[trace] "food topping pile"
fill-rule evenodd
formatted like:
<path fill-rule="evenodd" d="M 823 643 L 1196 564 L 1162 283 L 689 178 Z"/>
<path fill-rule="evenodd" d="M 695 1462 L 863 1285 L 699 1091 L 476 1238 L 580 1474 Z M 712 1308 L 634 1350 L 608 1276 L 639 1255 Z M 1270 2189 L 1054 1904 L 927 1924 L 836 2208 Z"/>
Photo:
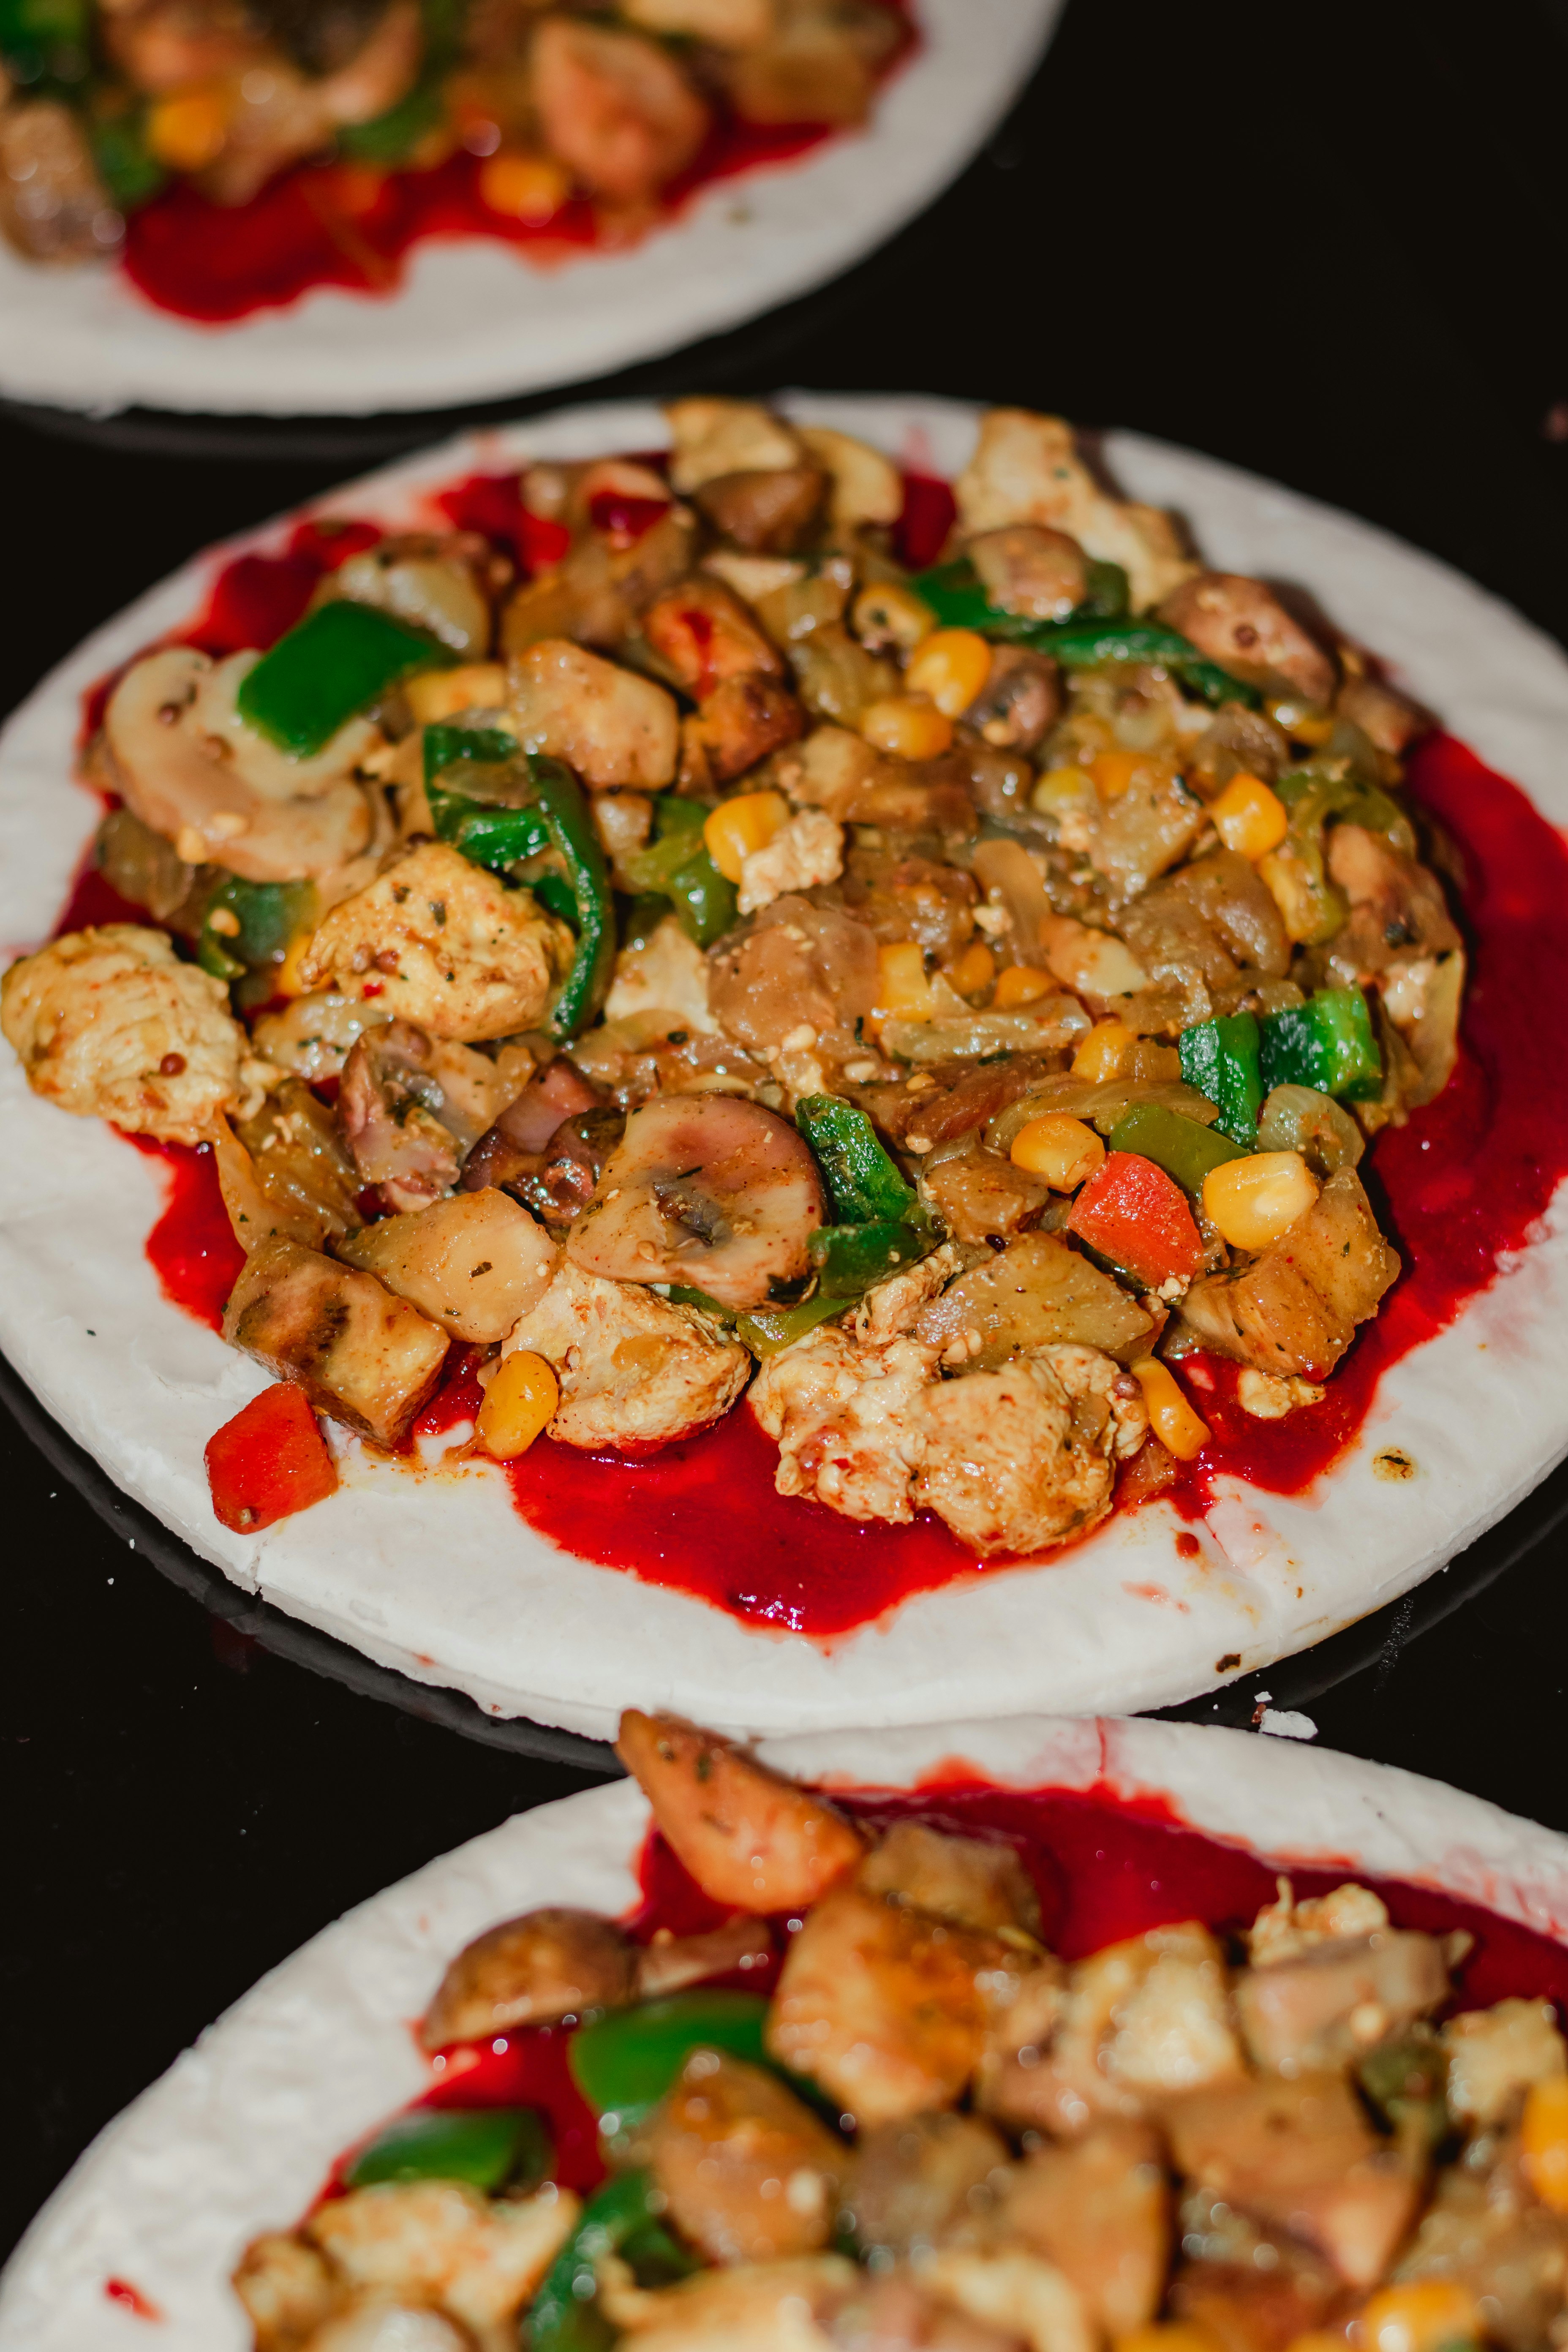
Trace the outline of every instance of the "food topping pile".
<path fill-rule="evenodd" d="M 218 656 L 174 642 L 132 663 L 110 693 L 89 769 L 112 803 L 97 847 L 103 877 L 148 919 L 71 932 L 10 970 L 3 1025 L 38 1094 L 149 1137 L 211 1145 L 245 1265 L 224 1334 L 289 1386 L 256 1401 L 209 1458 L 219 1517 L 249 1529 L 331 1491 L 336 1475 L 314 1412 L 384 1448 L 402 1444 L 458 1342 L 479 1360 L 478 1449 L 505 1461 L 535 1440 L 635 1454 L 693 1434 L 747 1397 L 778 1451 L 777 1487 L 861 1521 L 937 1514 L 975 1555 L 1032 1554 L 1096 1524 L 1132 1457 L 1150 1493 L 1209 1437 L 1179 1373 L 1195 1349 L 1237 1360 L 1240 1405 L 1263 1419 L 1309 1409 L 1399 1271 L 1357 1171 L 1369 1138 L 1441 1090 L 1453 1068 L 1466 960 L 1400 767 L 1423 719 L 1352 645 L 1325 640 L 1262 582 L 1201 569 L 1167 516 L 1105 490 L 1060 420 L 1011 409 L 985 415 L 936 561 L 906 566 L 909 486 L 879 450 L 741 401 L 692 397 L 669 405 L 670 457 L 531 466 L 512 483 L 510 536 L 313 522 L 329 563 L 307 615 L 271 646 Z"/>
<path fill-rule="evenodd" d="M 725 1924 L 638 1943 L 602 1916 L 542 1909 L 489 1928 L 453 1960 L 423 2021 L 423 2042 L 453 2077 L 439 2104 L 411 2109 L 351 2155 L 300 2228 L 258 2238 L 234 2274 L 260 2352 L 1548 2352 L 1568 2331 L 1568 2063 L 1551 2001 L 1516 1997 L 1455 2012 L 1452 1977 L 1472 1937 L 1394 1928 L 1380 1895 L 1354 1883 L 1301 1902 L 1281 1878 L 1277 1899 L 1233 1940 L 1193 1917 L 1063 1962 L 1047 1948 L 1026 1852 L 905 1817 L 877 1836 L 707 1733 L 631 1712 L 618 1742 L 667 1843 Z M 539 2026 L 566 2031 L 569 2074 L 597 2124 L 603 2184 L 582 2197 L 558 2180 L 548 2118 L 528 2105 L 461 2105 L 462 2044 L 500 2049 Z"/>
<path fill-rule="evenodd" d="M 244 205 L 290 166 L 327 160 L 343 167 L 334 194 L 352 245 L 352 216 L 371 208 L 386 173 L 428 172 L 457 153 L 477 158 L 479 202 L 499 218 L 544 225 L 577 195 L 592 203 L 607 235 L 627 238 L 647 224 L 664 190 L 693 166 L 720 121 L 755 127 L 856 125 L 868 113 L 879 75 L 908 43 L 907 20 L 882 0 L 618 0 L 610 9 L 514 0 L 0 0 L 0 231 L 30 260 L 71 264 L 114 252 L 129 215 L 177 180 L 222 206 Z"/>

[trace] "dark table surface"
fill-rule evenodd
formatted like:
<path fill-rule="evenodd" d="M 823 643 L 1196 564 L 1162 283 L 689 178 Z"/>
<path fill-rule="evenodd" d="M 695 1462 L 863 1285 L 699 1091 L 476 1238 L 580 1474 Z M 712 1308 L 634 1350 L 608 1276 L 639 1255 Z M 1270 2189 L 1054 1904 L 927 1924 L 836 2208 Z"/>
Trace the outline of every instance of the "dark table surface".
<path fill-rule="evenodd" d="M 1562 347 L 1568 247 L 1559 130 L 1568 86 L 1568 0 L 1415 3 L 1071 0 L 1051 53 L 1011 119 L 961 182 L 889 249 L 837 286 L 760 326 L 596 390 L 914 388 L 1034 404 L 1184 442 L 1364 515 L 1454 562 L 1568 642 L 1568 370 Z M 0 2233 L 7 2245 L 95 2131 L 262 1972 L 350 1905 L 510 1812 L 584 1786 L 592 1773 L 480 1747 L 275 1655 L 166 1582 L 7 1417 L 0 1416 L 0 1482 L 13 1534 L 0 1586 L 0 1738 L 6 1762 L 5 2079 L 11 2112 Z M 7 606 L 0 643 L 0 709 L 8 708 L 87 631 L 204 543 L 325 488 L 361 461 L 339 429 L 275 437 L 272 455 L 239 454 L 237 436 L 192 456 L 155 425 L 92 442 L 0 415 Z M 1400 1612 L 1329 1662 L 1349 1676 L 1309 1701 L 1323 1743 L 1445 1778 L 1537 1819 L 1568 1829 L 1562 1741 L 1564 1543 L 1549 1526 L 1565 1475 L 1487 1558 L 1523 1557 L 1416 1639 L 1426 1608 Z"/>

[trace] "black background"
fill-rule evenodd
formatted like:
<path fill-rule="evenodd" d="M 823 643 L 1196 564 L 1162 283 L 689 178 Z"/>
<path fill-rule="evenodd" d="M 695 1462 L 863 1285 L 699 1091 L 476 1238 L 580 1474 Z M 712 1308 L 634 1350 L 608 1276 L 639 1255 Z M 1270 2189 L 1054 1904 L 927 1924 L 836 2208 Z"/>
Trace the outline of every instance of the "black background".
<path fill-rule="evenodd" d="M 929 214 L 850 278 L 765 323 L 605 387 L 918 389 L 1030 404 L 1184 442 L 1364 515 L 1454 562 L 1568 641 L 1568 404 L 1562 341 L 1568 262 L 1561 126 L 1568 90 L 1568 0 L 1496 0 L 1479 5 L 1071 0 L 1046 65 L 987 152 Z M 10 2111 L 0 2240 L 8 2243 L 93 2133 L 254 1979 L 348 1906 L 511 1811 L 584 1784 L 587 1773 L 478 1747 L 279 1658 L 203 1612 L 106 1524 L 10 1421 L 0 1416 L 0 1486 L 9 1538 L 0 1591 L 0 1751 L 5 1757 L 4 2080 Z M 226 435 L 195 456 L 146 419 L 94 442 L 0 415 L 0 524 L 5 535 L 0 708 L 8 708 L 87 631 L 204 543 L 324 488 L 365 460 L 335 428 L 276 436 L 269 455 Z M 1378 1627 L 1375 1654 L 1310 1706 L 1323 1742 L 1453 1780 L 1507 1806 L 1568 1829 L 1562 1730 L 1564 1543 L 1548 1533 L 1475 1599 L 1414 1641 L 1410 1611 Z"/>

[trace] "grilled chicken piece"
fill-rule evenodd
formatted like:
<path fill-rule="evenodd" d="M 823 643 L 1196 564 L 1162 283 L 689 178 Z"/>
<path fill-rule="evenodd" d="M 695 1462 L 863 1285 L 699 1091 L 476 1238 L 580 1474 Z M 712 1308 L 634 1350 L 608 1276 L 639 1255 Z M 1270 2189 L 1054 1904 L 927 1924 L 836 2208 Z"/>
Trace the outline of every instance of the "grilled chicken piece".
<path fill-rule="evenodd" d="M 1007 2176 L 993 2219 L 979 2225 L 986 2235 L 1020 2241 L 1053 2264 L 1073 2284 L 1094 2325 L 1112 2340 L 1152 2320 L 1163 2300 L 1172 2246 L 1170 2200 L 1160 2138 L 1147 2125 L 1106 2120 L 1068 2147 L 1040 2147 Z"/>
<path fill-rule="evenodd" d="M 865 1847 L 857 1830 L 823 1800 L 773 1773 L 722 1738 L 673 1719 L 626 1710 L 621 1718 L 616 1750 L 647 1796 L 656 1824 L 699 1885 L 713 1899 L 756 1914 L 806 1908 L 860 1860 Z"/>
<path fill-rule="evenodd" d="M 1253 2062 L 1265 2071 L 1294 2076 L 1305 2072 L 1347 2065 L 1370 2048 L 1442 2004 L 1450 1989 L 1442 1945 L 1433 1936 L 1385 1928 L 1362 1938 L 1324 1942 L 1296 1958 L 1243 1970 L 1235 1979 L 1234 1993 L 1243 2037 Z"/>
<path fill-rule="evenodd" d="M 541 639 L 515 656 L 510 667 L 510 705 L 520 740 L 527 751 L 545 753 L 565 761 L 590 789 L 660 790 L 673 782 L 677 768 L 679 725 L 676 703 L 667 688 L 562 637 Z"/>
<path fill-rule="evenodd" d="M 644 635 L 677 684 L 697 702 L 725 680 L 755 674 L 782 679 L 785 664 L 740 598 L 712 574 L 699 572 L 663 593 L 649 605 L 641 619 Z"/>
<path fill-rule="evenodd" d="M 1205 1277 L 1194 1286 L 1181 1304 L 1181 1320 L 1204 1345 L 1268 1373 L 1321 1381 L 1333 1368 L 1351 1343 L 1356 1325 L 1369 1318 L 1398 1275 L 1401 1262 L 1379 1233 L 1359 1176 L 1347 1167 L 1328 1179 L 1310 1210 L 1251 1263 Z"/>
<path fill-rule="evenodd" d="M 384 1447 L 396 1445 L 440 1380 L 448 1345 L 447 1332 L 402 1299 L 392 1297 L 373 1276 L 345 1266 L 287 1239 L 274 1235 L 250 1255 L 228 1301 L 223 1322 L 223 1339 L 262 1363 L 274 1376 L 300 1385 L 314 1408 Z"/>
<path fill-rule="evenodd" d="M 857 1881 L 862 1890 L 980 1933 L 1000 1933 L 1011 1929 L 1031 1938 L 1040 1934 L 1039 1895 L 1017 1852 L 1011 1845 L 939 1832 L 921 1821 L 895 1822 L 883 1835 L 860 1868 Z"/>
<path fill-rule="evenodd" d="M 655 40 L 563 14 L 545 16 L 531 47 L 532 91 L 546 144 L 595 194 L 611 203 L 633 207 L 647 204 L 693 157 L 709 130 L 709 110 L 668 53 Z"/>
<path fill-rule="evenodd" d="M 689 1307 L 662 1299 L 640 1285 L 604 1280 L 563 1260 L 544 1296 L 518 1322 L 503 1347 L 503 1356 L 521 1349 L 542 1355 L 557 1371 L 562 1395 L 549 1434 L 581 1449 L 639 1452 L 668 1444 L 707 1426 L 729 1410 L 750 1376 L 752 1360 L 745 1349 L 725 1338 L 717 1323 Z"/>
<path fill-rule="evenodd" d="M 456 2181 L 380 2182 L 317 2206 L 304 2231 L 351 2284 L 420 2303 L 432 2302 L 480 2337 L 511 2321 L 538 2287 L 550 2263 L 574 2227 L 581 2206 L 573 2192 L 552 2184 L 527 2200 L 492 2201 Z"/>
<path fill-rule="evenodd" d="M 848 2151 L 804 2104 L 770 2072 L 714 2049 L 699 2048 L 688 2059 L 677 2081 L 642 2135 L 656 2180 L 676 2226 L 710 2261 L 726 2265 L 777 2260 L 817 2252 L 833 2233 L 837 2188 Z"/>
<path fill-rule="evenodd" d="M 559 1254 L 556 1244 L 527 1212 L 496 1189 L 459 1194 L 407 1215 L 386 1218 L 342 1242 L 336 1253 L 343 1261 L 375 1275 L 395 1295 L 408 1300 L 458 1339 L 482 1346 L 500 1342 L 543 1294 L 552 1276 Z"/>
<path fill-rule="evenodd" d="M 881 2125 L 861 2134 L 842 2188 L 841 2209 L 862 2255 L 878 2268 L 929 2252 L 955 2223 L 969 2222 L 994 2207 L 1010 2171 L 1009 2151 L 997 2131 L 979 2116 L 933 2110 Z"/>
<path fill-rule="evenodd" d="M 961 522 L 970 536 L 1026 522 L 1070 535 L 1091 559 L 1121 564 L 1127 571 L 1133 606 L 1140 611 L 1156 604 L 1197 568 L 1185 558 L 1171 519 L 1158 509 L 1116 499 L 1101 488 L 1078 452 L 1072 429 L 1058 417 L 1012 408 L 996 408 L 983 416 L 975 452 L 954 485 Z"/>

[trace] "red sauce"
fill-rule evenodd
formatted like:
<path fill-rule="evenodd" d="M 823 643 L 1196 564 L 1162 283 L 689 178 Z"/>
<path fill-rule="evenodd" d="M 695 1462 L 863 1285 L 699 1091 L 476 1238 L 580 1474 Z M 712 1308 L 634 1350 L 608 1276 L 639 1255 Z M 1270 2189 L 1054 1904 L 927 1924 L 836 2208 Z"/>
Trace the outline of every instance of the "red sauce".
<path fill-rule="evenodd" d="M 132 1135 L 126 1139 L 143 1153 L 162 1161 L 167 1181 L 167 1206 L 144 1244 L 146 1255 L 158 1276 L 164 1297 L 216 1330 L 220 1329 L 224 1307 L 244 1265 L 246 1255 L 235 1239 L 218 1186 L 216 1163 L 209 1145 L 192 1147 Z"/>
<path fill-rule="evenodd" d="M 176 183 L 130 215 L 123 264 L 131 281 L 155 307 L 195 321 L 215 325 L 290 304 L 314 287 L 335 287 L 370 297 L 389 295 L 401 285 L 406 254 L 422 242 L 479 237 L 512 245 L 541 268 L 557 268 L 586 251 L 623 247 L 636 238 L 578 194 L 545 222 L 531 223 L 493 211 L 482 199 L 480 160 L 465 152 L 429 170 L 384 172 L 355 164 L 307 166 L 281 174 L 244 206 L 217 206 L 187 183 Z M 748 126 L 723 117 L 685 173 L 665 188 L 648 229 L 680 219 L 700 190 L 713 184 L 798 161 L 838 134 L 823 125 Z"/>
<path fill-rule="evenodd" d="M 163 2310 L 132 2284 L 117 2276 L 111 2276 L 104 2282 L 104 2294 L 108 2299 L 131 2312 L 134 2315 L 146 2321 L 162 2321 L 164 2315 Z"/>
<path fill-rule="evenodd" d="M 1014 1843 L 1039 1892 L 1044 1940 L 1068 1962 L 1163 1925 L 1197 1917 L 1223 1935 L 1238 1932 L 1276 1895 L 1277 1866 L 1189 1827 L 1171 1801 L 1158 1794 L 1128 1800 L 1110 1790 L 1012 1791 L 975 1781 L 962 1769 L 908 1796 L 840 1798 L 845 1809 L 874 1829 L 914 1814 L 939 1829 Z M 1543 1998 L 1568 2009 L 1568 1949 L 1545 1937 L 1433 1888 L 1367 1877 L 1349 1859 L 1336 1868 L 1289 1869 L 1298 1899 L 1327 1892 L 1352 1874 L 1382 1896 L 1396 1927 L 1440 1935 L 1461 1928 L 1474 1939 L 1468 1956 L 1454 1972 L 1458 2008 L 1484 2007 L 1506 1997 Z M 555 2177 L 573 2188 L 590 2189 L 602 2178 L 594 2122 L 567 2070 L 571 2028 L 522 2031 L 448 2052 L 418 2106 L 537 2105 L 551 2119 L 558 2151 Z M 639 1942 L 664 1927 L 679 1937 L 705 1931 L 730 1915 L 698 1887 L 661 1835 L 652 1832 L 637 1860 L 642 1898 L 624 1924 Z M 721 1980 L 771 1993 L 776 1969 Z M 780 1948 L 787 1943 L 789 1926 L 781 1918 L 773 1923 Z"/>

